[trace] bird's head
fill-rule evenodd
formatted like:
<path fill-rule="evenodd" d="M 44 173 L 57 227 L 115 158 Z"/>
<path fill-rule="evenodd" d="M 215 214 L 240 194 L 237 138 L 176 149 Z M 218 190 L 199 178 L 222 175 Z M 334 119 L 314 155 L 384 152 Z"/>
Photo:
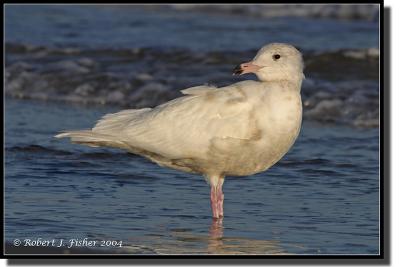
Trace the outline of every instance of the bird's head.
<path fill-rule="evenodd" d="M 234 70 L 234 75 L 241 75 L 247 73 L 254 73 L 262 81 L 295 80 L 304 79 L 303 70 L 303 61 L 301 53 L 292 45 L 281 43 L 271 43 L 261 48 L 253 60 L 239 65 Z"/>

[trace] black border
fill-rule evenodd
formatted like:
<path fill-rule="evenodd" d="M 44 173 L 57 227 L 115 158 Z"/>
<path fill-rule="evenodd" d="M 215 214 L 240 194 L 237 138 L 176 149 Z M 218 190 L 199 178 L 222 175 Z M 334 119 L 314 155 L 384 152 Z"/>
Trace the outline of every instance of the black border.
<path fill-rule="evenodd" d="M 384 5 L 383 1 L 376 1 L 368 0 L 358 3 L 353 3 L 340 1 L 334 2 L 314 2 L 303 1 L 302 4 L 379 4 L 380 8 L 379 14 L 380 24 L 380 254 L 378 255 L 126 255 L 122 254 L 108 255 L 97 254 L 89 255 L 63 254 L 30 255 L 24 254 L 4 254 L 4 221 L 2 234 L 3 238 L 0 246 L 2 254 L 0 258 L 7 259 L 10 265 L 17 264 L 46 265 L 51 264 L 94 264 L 98 265 L 115 264 L 191 264 L 230 264 L 234 265 L 241 264 L 260 264 L 264 263 L 283 264 L 308 264 L 312 265 L 325 263 L 336 264 L 362 264 L 366 265 L 377 264 L 390 264 L 390 238 L 389 240 L 390 220 L 389 214 L 390 208 L 390 197 L 388 188 L 390 188 L 389 172 L 390 168 L 390 105 L 390 55 L 390 9 L 384 9 Z M 284 1 L 286 2 L 265 2 L 265 4 L 288 4 L 292 2 Z M 5 180 L 3 168 L 3 186 L 2 195 L 4 192 Z M 26 2 L 15 2 L 19 4 L 30 4 Z M 240 4 L 258 4 L 253 2 L 248 3 L 237 3 Z M 3 94 L 2 103 L 4 112 L 4 96 Z M 3 136 L 3 157 L 4 155 L 4 134 Z M 220 0 L 217 4 L 228 3 Z M 4 26 L 5 16 L 3 16 L 3 29 L 4 31 Z M 3 207 L 2 214 L 4 219 L 4 205 Z M 3 55 L 5 55 L 5 49 L 3 45 Z M 79 3 L 72 1 L 67 4 Z M 200 3 L 202 2 L 194 1 L 190 3 Z M 3 43 L 5 37 L 3 32 Z M 3 122 L 3 133 L 4 131 L 4 120 Z M 3 66 L 5 64 L 3 56 Z M 114 4 L 123 4 L 121 3 L 111 3 Z M 50 261 L 42 259 L 51 259 Z M 299 3 L 294 1 L 291 3 Z"/>

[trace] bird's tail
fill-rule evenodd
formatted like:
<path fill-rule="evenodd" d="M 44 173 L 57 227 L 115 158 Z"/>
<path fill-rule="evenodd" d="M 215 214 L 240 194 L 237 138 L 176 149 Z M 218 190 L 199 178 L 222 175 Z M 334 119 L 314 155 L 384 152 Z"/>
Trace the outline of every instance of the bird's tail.
<path fill-rule="evenodd" d="M 61 133 L 54 137 L 59 138 L 69 137 L 72 143 L 82 144 L 93 147 L 97 147 L 104 146 L 125 149 L 129 149 L 128 145 L 124 142 L 119 140 L 114 136 L 106 134 L 98 133 L 91 130 L 81 130 L 77 131 L 69 131 Z"/>
<path fill-rule="evenodd" d="M 135 124 L 135 122 L 140 123 L 141 118 L 148 111 L 152 109 L 148 108 L 145 108 L 143 109 L 131 109 L 125 110 L 112 114 L 107 114 L 99 120 L 93 129 L 89 130 L 66 131 L 55 136 L 57 138 L 69 137 L 72 143 L 77 143 L 94 147 L 104 146 L 131 150 L 131 148 L 120 134 L 126 126 Z"/>

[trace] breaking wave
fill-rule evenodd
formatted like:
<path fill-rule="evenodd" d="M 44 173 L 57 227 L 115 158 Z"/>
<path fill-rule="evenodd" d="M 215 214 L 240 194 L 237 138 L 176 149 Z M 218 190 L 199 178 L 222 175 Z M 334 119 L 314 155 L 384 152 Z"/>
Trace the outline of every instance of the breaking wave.
<path fill-rule="evenodd" d="M 5 93 L 7 97 L 54 101 L 60 101 L 94 105 L 114 105 L 133 108 L 153 107 L 179 96 L 182 89 L 207 83 L 219 86 L 224 86 L 245 79 L 255 79 L 251 76 L 234 78 L 230 75 L 234 66 L 252 57 L 257 50 L 241 51 L 232 51 L 196 52 L 180 48 L 161 49 L 152 47 L 128 49 L 95 49 L 55 48 L 14 43 L 6 43 Z M 302 90 L 305 119 L 314 120 L 324 123 L 341 123 L 361 127 L 379 127 L 379 50 L 375 48 L 367 49 L 345 49 L 330 51 L 304 51 L 306 81 L 304 81 Z"/>

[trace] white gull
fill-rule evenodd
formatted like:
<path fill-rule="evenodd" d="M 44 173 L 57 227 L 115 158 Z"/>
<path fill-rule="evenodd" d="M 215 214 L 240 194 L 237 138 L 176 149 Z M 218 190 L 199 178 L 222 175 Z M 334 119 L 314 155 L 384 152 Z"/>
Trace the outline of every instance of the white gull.
<path fill-rule="evenodd" d="M 210 185 L 211 206 L 214 219 L 222 217 L 224 196 L 222 190 L 225 176 L 245 176 L 265 171 L 283 157 L 294 143 L 300 131 L 302 118 L 302 105 L 300 93 L 303 76 L 303 62 L 301 54 L 294 46 L 281 43 L 272 43 L 261 48 L 253 60 L 238 66 L 234 74 L 255 73 L 260 81 L 244 81 L 220 88 L 204 85 L 182 90 L 183 96 L 153 108 L 130 109 L 106 115 L 90 130 L 69 131 L 56 135 L 57 138 L 70 137 L 72 142 L 95 147 L 103 146 L 123 149 L 147 158 L 161 166 L 192 173 L 203 174 Z"/>

